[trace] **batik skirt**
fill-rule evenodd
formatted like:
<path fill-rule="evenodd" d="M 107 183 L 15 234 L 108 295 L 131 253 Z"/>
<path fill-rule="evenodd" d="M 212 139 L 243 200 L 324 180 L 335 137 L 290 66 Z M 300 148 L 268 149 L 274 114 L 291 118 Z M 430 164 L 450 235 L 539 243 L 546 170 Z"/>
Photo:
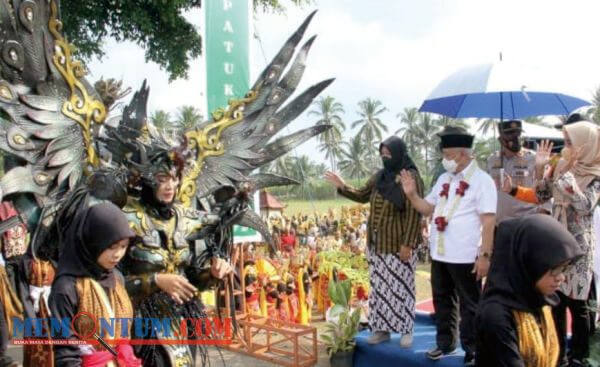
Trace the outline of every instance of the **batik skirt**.
<path fill-rule="evenodd" d="M 385 331 L 405 334 L 413 332 L 415 315 L 415 275 L 416 251 L 409 262 L 402 262 L 398 254 L 379 254 L 372 251 L 368 256 L 369 262 L 370 287 L 369 302 L 369 324 L 372 331 Z"/>

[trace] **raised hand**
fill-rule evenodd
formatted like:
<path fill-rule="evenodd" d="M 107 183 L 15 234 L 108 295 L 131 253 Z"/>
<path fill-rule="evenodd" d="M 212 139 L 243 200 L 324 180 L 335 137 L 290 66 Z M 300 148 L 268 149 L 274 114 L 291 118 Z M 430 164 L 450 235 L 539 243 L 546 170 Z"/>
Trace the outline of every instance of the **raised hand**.
<path fill-rule="evenodd" d="M 414 179 L 414 178 L 410 172 L 406 170 L 402 170 L 400 173 L 400 179 L 404 192 L 407 197 L 409 197 L 416 194 L 416 183 Z"/>
<path fill-rule="evenodd" d="M 345 182 L 340 176 L 335 173 L 331 171 L 326 171 L 325 175 L 325 179 L 330 183 L 336 187 L 340 189 L 344 188 L 345 186 Z"/>
<path fill-rule="evenodd" d="M 552 154 L 552 149 L 554 144 L 548 140 L 543 140 L 538 145 L 536 151 L 536 166 L 541 167 L 545 166 L 550 162 Z"/>
<path fill-rule="evenodd" d="M 400 260 L 403 262 L 409 262 L 411 259 L 413 254 L 413 250 L 412 248 L 408 246 L 402 245 L 401 248 L 401 250 L 399 254 Z"/>

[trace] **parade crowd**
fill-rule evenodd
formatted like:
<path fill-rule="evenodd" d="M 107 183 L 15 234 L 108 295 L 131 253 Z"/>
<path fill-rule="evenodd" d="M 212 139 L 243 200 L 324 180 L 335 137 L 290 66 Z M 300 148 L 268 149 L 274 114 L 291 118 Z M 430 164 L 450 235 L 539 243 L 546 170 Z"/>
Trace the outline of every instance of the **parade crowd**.
<path fill-rule="evenodd" d="M 77 218 L 66 236 L 67 247 L 58 264 L 32 257 L 27 250 L 28 236 L 23 226 L 16 226 L 3 234 L 0 274 L 2 349 L 2 366 L 18 365 L 5 354 L 14 316 L 71 318 L 83 309 L 99 316 L 140 314 L 156 318 L 169 312 L 179 317 L 203 314 L 190 303 L 199 292 L 232 271 L 244 285 L 243 312 L 291 323 L 309 324 L 315 310 L 325 315 L 331 304 L 327 293 L 328 281 L 350 279 L 352 283 L 352 307 L 361 307 L 361 322 L 370 329 L 369 345 L 389 341 L 391 332 L 401 334 L 399 347 L 412 348 L 415 323 L 415 268 L 418 261 L 431 260 L 431 280 L 436 326 L 436 347 L 425 354 L 433 361 L 455 353 L 459 342 L 465 351 L 464 366 L 585 366 L 595 322 L 593 268 L 594 237 L 593 217 L 600 193 L 600 133 L 597 126 L 574 114 L 562 128 L 565 145 L 560 155 L 552 154 L 553 143 L 540 141 L 535 151 L 521 147 L 521 121 L 503 121 L 499 126 L 501 149 L 487 159 L 487 167 L 479 167 L 471 152 L 474 137 L 462 128 L 448 127 L 439 135 L 443 170 L 436 178 L 428 194 L 403 141 L 396 136 L 388 139 L 379 146 L 383 167 L 360 188 L 353 188 L 334 172 L 326 172 L 326 179 L 337 188 L 339 194 L 358 203 L 322 213 L 266 216 L 273 236 L 274 248 L 258 242 L 239 245 L 231 264 L 243 253 L 243 270 L 239 273 L 223 261 L 214 259 L 199 273 L 185 270 L 186 277 L 206 287 L 198 288 L 180 276 L 135 266 L 137 246 L 141 255 L 152 241 L 141 212 L 155 217 L 151 223 L 167 232 L 173 217 L 186 224 L 183 233 L 196 223 L 171 204 L 178 185 L 178 168 L 166 159 L 139 204 L 129 204 L 122 210 L 110 203 L 98 203 Z M 113 356 L 74 346 L 35 346 L 24 347 L 24 365 L 99 365 Z M 118 346 L 120 365 L 135 366 L 150 360 L 152 365 L 167 365 L 171 354 L 155 349 Z M 6 202 L 0 211 L 3 220 L 17 214 Z M 567 308 L 572 316 L 572 338 L 567 344 Z M 100 307 L 108 294 L 113 309 Z M 116 268 L 135 269 L 122 274 Z M 175 235 L 168 243 L 177 246 Z"/>

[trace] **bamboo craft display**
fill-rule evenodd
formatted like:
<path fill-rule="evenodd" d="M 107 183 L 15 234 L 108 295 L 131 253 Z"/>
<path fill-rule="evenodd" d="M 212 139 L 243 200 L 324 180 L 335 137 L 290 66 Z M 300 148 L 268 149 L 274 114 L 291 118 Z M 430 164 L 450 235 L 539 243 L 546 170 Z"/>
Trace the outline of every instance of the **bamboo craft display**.
<path fill-rule="evenodd" d="M 236 316 L 240 329 L 238 335 L 234 334 L 231 345 L 223 345 L 222 348 L 244 354 L 276 364 L 288 367 L 304 367 L 316 364 L 318 358 L 317 341 L 317 331 L 315 327 L 248 314 L 244 311 L 236 311 Z M 244 296 L 246 287 L 242 276 L 240 289 L 234 289 L 233 295 L 242 295 L 242 310 L 246 309 Z M 243 251 L 240 252 L 235 262 L 240 275 L 243 273 Z M 225 297 L 225 306 L 221 312 L 222 315 L 231 315 L 231 306 L 229 297 Z M 234 285 L 233 280 L 226 281 L 226 288 Z M 309 346 L 301 345 L 302 339 L 307 339 Z M 228 288 L 221 292 L 221 297 L 228 293 Z"/>

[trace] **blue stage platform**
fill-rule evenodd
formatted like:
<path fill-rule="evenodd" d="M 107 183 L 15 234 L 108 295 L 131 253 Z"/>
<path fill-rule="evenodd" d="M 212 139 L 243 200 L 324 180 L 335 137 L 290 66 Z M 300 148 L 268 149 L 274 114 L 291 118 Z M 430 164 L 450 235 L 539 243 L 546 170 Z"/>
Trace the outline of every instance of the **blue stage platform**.
<path fill-rule="evenodd" d="M 436 330 L 434 322 L 430 315 L 418 312 L 416 317 L 415 324 L 414 343 L 412 348 L 404 349 L 400 347 L 400 334 L 393 334 L 389 342 L 373 345 L 366 344 L 366 340 L 371 333 L 368 331 L 363 331 L 358 334 L 356 338 L 357 342 L 353 359 L 353 367 L 369 367 L 374 366 L 378 367 L 397 366 L 418 367 L 422 366 L 443 367 L 458 367 L 463 366 L 464 352 L 462 349 L 457 349 L 457 354 L 444 357 L 437 361 L 433 361 L 426 358 L 425 351 L 432 349 L 436 346 L 435 340 Z"/>

